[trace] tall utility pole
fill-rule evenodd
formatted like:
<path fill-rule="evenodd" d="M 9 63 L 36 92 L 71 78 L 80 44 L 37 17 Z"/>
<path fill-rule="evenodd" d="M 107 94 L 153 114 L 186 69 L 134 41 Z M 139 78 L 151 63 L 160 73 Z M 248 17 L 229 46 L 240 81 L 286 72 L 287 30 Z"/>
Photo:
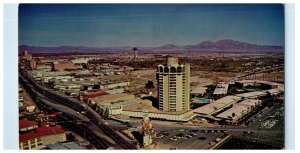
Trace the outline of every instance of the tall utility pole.
<path fill-rule="evenodd" d="M 135 46 L 132 50 L 134 51 L 134 59 L 137 59 L 137 50 L 138 50 Z"/>

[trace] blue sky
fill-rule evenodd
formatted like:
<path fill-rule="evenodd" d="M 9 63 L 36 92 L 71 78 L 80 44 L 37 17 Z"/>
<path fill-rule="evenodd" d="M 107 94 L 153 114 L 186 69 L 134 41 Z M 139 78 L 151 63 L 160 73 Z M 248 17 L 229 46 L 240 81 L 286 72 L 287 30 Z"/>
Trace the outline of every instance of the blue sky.
<path fill-rule="evenodd" d="M 61 46 L 65 45 L 95 47 L 137 46 L 154 47 L 169 44 L 184 45 L 195 44 L 207 40 L 231 39 L 235 40 L 264 45 L 284 45 L 284 14 L 283 5 L 279 4 L 267 4 L 263 5 L 247 4 L 220 4 L 216 5 L 208 4 L 109 4 L 21 4 L 19 7 L 19 44 L 33 45 L 38 46 Z"/>

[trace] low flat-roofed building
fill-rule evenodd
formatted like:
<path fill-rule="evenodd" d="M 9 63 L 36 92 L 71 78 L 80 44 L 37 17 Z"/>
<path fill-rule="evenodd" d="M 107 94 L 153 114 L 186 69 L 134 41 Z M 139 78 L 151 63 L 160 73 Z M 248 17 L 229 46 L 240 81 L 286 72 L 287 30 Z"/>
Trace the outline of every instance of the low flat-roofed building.
<path fill-rule="evenodd" d="M 75 77 L 66 75 L 64 76 L 51 76 L 43 77 L 43 82 L 46 83 L 50 81 L 51 80 L 56 81 L 54 80 L 58 80 L 62 82 L 68 82 L 69 80 L 70 79 Z"/>
<path fill-rule="evenodd" d="M 261 104 L 260 100 L 248 99 L 245 100 L 239 103 L 234 104 L 231 108 L 221 113 L 216 116 L 217 118 L 221 118 L 227 120 L 227 122 L 229 122 L 233 124 L 238 122 L 242 117 L 254 110 L 254 108 L 260 105 L 262 105 Z"/>
<path fill-rule="evenodd" d="M 110 94 L 109 93 L 102 91 L 99 91 L 95 92 L 88 92 L 83 95 L 83 100 L 87 102 L 88 100 L 88 99 L 102 96 L 106 95 Z"/>
<path fill-rule="evenodd" d="M 81 85 L 69 83 L 59 83 L 61 84 L 57 84 L 53 86 L 53 89 L 57 90 L 68 89 L 80 89 L 81 87 Z"/>
<path fill-rule="evenodd" d="M 226 95 L 228 91 L 229 84 L 217 84 L 217 85 L 213 93 L 213 95 Z"/>
<path fill-rule="evenodd" d="M 274 82 L 261 80 L 238 80 L 240 81 L 235 81 L 235 83 L 242 86 L 243 87 L 250 85 L 260 84 L 263 85 L 267 86 L 269 88 L 273 88 L 271 89 L 277 88 L 282 85 L 282 84 Z"/>
<path fill-rule="evenodd" d="M 34 112 L 36 107 L 35 106 L 34 104 L 30 104 L 32 105 L 27 105 L 25 109 L 26 109 L 26 111 L 30 112 Z"/>
<path fill-rule="evenodd" d="M 265 91 L 268 92 L 273 95 L 277 95 L 278 94 L 283 93 L 283 89 L 281 88 L 278 88 L 274 89 L 270 89 Z"/>
<path fill-rule="evenodd" d="M 106 90 L 104 91 L 110 94 L 123 93 L 125 91 L 124 88 L 117 88 L 113 89 Z"/>
<path fill-rule="evenodd" d="M 20 132 L 24 132 L 36 129 L 37 127 L 38 129 L 38 125 L 37 125 L 38 123 L 34 121 L 26 120 L 22 119 L 24 120 L 19 120 L 19 130 Z"/>
<path fill-rule="evenodd" d="M 34 77 L 35 76 L 45 76 L 43 77 L 50 76 L 48 77 L 53 76 L 64 76 L 72 74 L 70 73 L 72 72 L 64 71 L 54 71 L 56 72 L 52 71 L 48 72 L 48 71 L 37 70 L 33 70 L 28 73 L 30 74 Z"/>
<path fill-rule="evenodd" d="M 45 147 L 45 146 L 42 142 L 41 134 L 37 133 L 27 133 L 29 134 L 20 135 L 19 138 L 19 148 L 20 150 L 24 150 L 41 149 Z"/>
<path fill-rule="evenodd" d="M 63 62 L 53 62 L 52 66 L 52 70 L 59 71 L 60 71 L 68 69 L 77 69 L 78 67 L 79 66 L 75 66 L 75 64 L 71 62 L 65 61 L 61 61 Z"/>
<path fill-rule="evenodd" d="M 87 64 L 89 60 L 92 60 L 94 58 L 78 58 L 71 60 L 72 63 L 77 64 Z"/>
<path fill-rule="evenodd" d="M 135 110 L 123 110 L 122 113 L 127 115 L 130 117 L 144 118 L 142 117 L 146 114 L 148 114 L 151 119 L 167 120 L 172 121 L 186 122 L 190 120 L 191 118 L 195 116 L 192 111 L 188 111 L 172 112 L 165 112 L 159 111 L 155 112 L 152 110 L 151 110 L 148 108 L 149 111 L 143 111 L 142 109 L 134 111 Z"/>
<path fill-rule="evenodd" d="M 129 83 L 131 82 L 125 81 L 121 82 L 117 82 L 113 81 L 114 82 L 100 82 L 100 89 L 102 90 L 106 90 L 113 89 L 121 87 L 125 87 L 131 84 Z"/>
<path fill-rule="evenodd" d="M 152 106 L 152 102 L 148 100 L 144 100 L 140 102 L 135 104 L 124 106 L 123 111 L 122 109 L 122 114 L 125 114 L 131 117 L 134 117 L 143 118 L 145 114 L 148 114 L 150 118 L 155 119 L 165 120 L 176 121 L 187 121 L 194 115 L 192 111 L 188 111 L 172 112 L 165 112 L 161 111 L 156 108 Z"/>
<path fill-rule="evenodd" d="M 278 94 L 283 93 L 283 90 L 279 89 L 281 88 L 278 88 L 274 89 L 265 90 L 250 92 L 246 93 L 238 94 L 235 96 L 247 98 L 251 98 L 253 99 L 258 98 L 264 96 L 265 96 L 269 93 L 268 92 L 273 95 L 277 95 Z"/>
<path fill-rule="evenodd" d="M 198 108 L 192 111 L 197 114 L 208 115 L 212 115 L 217 113 L 242 99 L 240 98 L 242 97 L 232 96 L 227 96 L 212 102 L 208 104 Z"/>
<path fill-rule="evenodd" d="M 255 98 L 253 99 L 258 98 L 259 98 L 259 97 L 267 95 L 267 93 L 263 91 L 253 91 L 255 92 L 250 92 L 239 94 L 238 94 L 235 96 L 246 98 Z"/>
<path fill-rule="evenodd" d="M 38 65 L 36 69 L 38 70 L 48 72 L 46 71 L 51 71 L 52 67 L 49 65 L 40 65 L 42 64 Z"/>
<path fill-rule="evenodd" d="M 62 129 L 57 127 L 48 127 L 45 126 L 37 128 L 34 132 L 32 132 L 28 133 L 19 135 L 19 146 L 20 150 L 35 149 L 40 149 L 45 147 L 45 145 L 50 144 L 56 143 L 58 142 L 62 142 L 66 141 L 66 137 L 65 130 Z"/>
<path fill-rule="evenodd" d="M 253 106 L 261 105 L 261 101 L 260 100 L 252 99 L 248 99 L 244 100 L 236 104 L 242 105 Z"/>
<path fill-rule="evenodd" d="M 46 145 L 47 149 L 54 150 L 85 150 L 87 149 L 83 147 L 74 142 L 63 142 L 65 143 L 60 143 L 50 144 Z"/>
<path fill-rule="evenodd" d="M 191 97 L 201 96 L 201 95 L 205 94 L 207 87 L 199 86 L 195 87 L 191 87 L 191 92 L 190 93 Z"/>
<path fill-rule="evenodd" d="M 244 115 L 246 114 L 248 109 L 250 108 L 244 105 L 234 105 L 233 107 L 227 110 L 216 116 L 217 118 L 221 118 L 231 121 L 233 123 L 237 121 L 239 119 Z"/>
<path fill-rule="evenodd" d="M 88 101 L 88 105 L 94 106 L 95 107 L 95 111 L 99 113 L 100 115 L 104 117 L 108 117 L 108 118 L 112 115 L 122 114 L 122 106 L 127 104 L 125 103 L 129 101 L 135 99 L 135 96 L 131 94 L 122 93 L 118 93 L 116 94 L 112 94 L 104 95 L 99 97 L 91 98 Z"/>
<path fill-rule="evenodd" d="M 284 84 L 280 84 L 282 85 L 279 85 L 277 89 L 281 90 L 279 91 L 284 91 Z"/>
<path fill-rule="evenodd" d="M 141 107 L 141 108 L 146 109 L 146 106 L 151 106 L 152 108 L 152 102 L 148 100 L 138 99 L 140 98 L 136 98 L 134 99 L 130 99 L 126 100 L 116 101 L 108 103 L 101 103 L 97 104 L 96 109 L 97 112 L 101 115 L 106 116 L 104 117 L 109 117 L 112 115 L 118 115 L 122 114 L 123 110 L 127 108 L 132 108 L 130 109 L 137 108 L 138 105 L 139 107 L 139 104 L 143 104 Z M 145 104 L 146 103 L 148 104 Z"/>

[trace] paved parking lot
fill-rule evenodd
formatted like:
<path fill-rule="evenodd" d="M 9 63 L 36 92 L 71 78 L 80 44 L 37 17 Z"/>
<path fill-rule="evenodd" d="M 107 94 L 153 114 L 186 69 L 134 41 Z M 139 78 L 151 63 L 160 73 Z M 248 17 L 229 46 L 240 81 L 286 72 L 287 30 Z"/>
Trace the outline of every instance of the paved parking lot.
<path fill-rule="evenodd" d="M 215 140 L 220 137 L 224 136 L 226 134 L 222 133 L 211 133 L 213 132 L 207 133 L 201 132 L 202 130 L 197 131 L 199 132 L 182 131 L 177 129 L 169 129 L 171 130 L 167 130 L 168 134 L 168 136 L 165 136 L 162 138 L 155 139 L 155 141 L 160 148 L 161 149 L 168 149 L 172 148 L 181 149 L 208 149 L 213 145 L 209 144 L 209 143 Z M 192 133 L 195 133 L 196 135 L 190 138 L 184 137 L 186 138 L 178 138 L 177 140 L 173 140 L 169 139 L 172 138 L 181 133 L 185 136 Z M 204 140 L 199 139 L 200 137 L 204 137 Z"/>

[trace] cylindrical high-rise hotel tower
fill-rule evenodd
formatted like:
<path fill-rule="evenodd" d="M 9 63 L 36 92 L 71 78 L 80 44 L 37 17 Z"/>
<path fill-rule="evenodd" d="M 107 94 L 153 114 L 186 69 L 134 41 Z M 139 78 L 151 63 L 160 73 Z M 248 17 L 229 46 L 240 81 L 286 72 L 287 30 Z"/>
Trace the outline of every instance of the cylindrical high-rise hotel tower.
<path fill-rule="evenodd" d="M 188 111 L 190 108 L 190 65 L 188 64 L 184 64 L 179 65 L 178 63 L 178 59 L 173 57 L 168 57 L 167 60 L 167 65 L 161 65 L 161 64 L 157 66 L 157 82 L 159 106 L 159 110 L 164 111 L 171 112 L 184 111 Z"/>

